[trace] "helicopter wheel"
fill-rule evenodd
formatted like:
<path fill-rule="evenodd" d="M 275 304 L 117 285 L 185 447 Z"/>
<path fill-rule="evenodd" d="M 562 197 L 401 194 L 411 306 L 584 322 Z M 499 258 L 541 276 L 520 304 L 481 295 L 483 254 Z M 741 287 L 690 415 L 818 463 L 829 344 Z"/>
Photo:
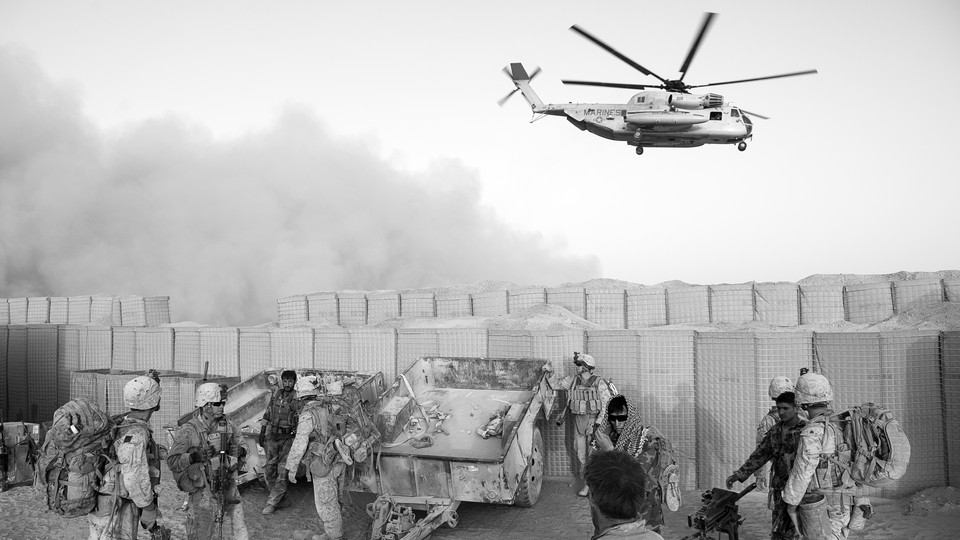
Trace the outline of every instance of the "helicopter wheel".
<path fill-rule="evenodd" d="M 740 152 L 745 151 L 747 148 L 747 143 L 745 142 L 740 142 L 737 147 Z"/>
<path fill-rule="evenodd" d="M 642 146 L 637 146 L 636 149 L 636 154 L 638 155 L 642 155 L 644 150 Z"/>

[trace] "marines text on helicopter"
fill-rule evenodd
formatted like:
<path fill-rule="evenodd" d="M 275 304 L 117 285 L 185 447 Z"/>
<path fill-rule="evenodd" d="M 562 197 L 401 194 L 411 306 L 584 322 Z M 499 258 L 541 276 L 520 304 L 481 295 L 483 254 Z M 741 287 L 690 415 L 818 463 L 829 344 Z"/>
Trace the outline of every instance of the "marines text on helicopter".
<path fill-rule="evenodd" d="M 513 63 L 504 70 L 517 88 L 500 100 L 500 105 L 519 90 L 531 106 L 535 121 L 547 115 L 564 116 L 577 127 L 610 140 L 623 141 L 636 148 L 636 154 L 642 154 L 645 147 L 697 147 L 706 144 L 736 144 L 740 152 L 747 148 L 746 140 L 752 139 L 753 123 L 745 111 L 726 101 L 723 96 L 716 94 L 690 94 L 689 89 L 788 77 L 816 73 L 816 69 L 770 76 L 694 85 L 686 84 L 683 79 L 715 15 L 706 13 L 701 28 L 680 69 L 681 78 L 674 80 L 665 79 L 630 59 L 602 41 L 574 24 L 571 29 L 644 74 L 658 79 L 661 84 L 634 84 L 571 80 L 562 80 L 564 84 L 636 89 L 645 90 L 632 96 L 626 104 L 569 103 L 565 104 L 544 104 L 530 86 L 530 81 L 540 72 L 539 67 L 529 76 L 521 63 Z M 768 117 L 752 112 L 748 114 L 764 119 Z"/>

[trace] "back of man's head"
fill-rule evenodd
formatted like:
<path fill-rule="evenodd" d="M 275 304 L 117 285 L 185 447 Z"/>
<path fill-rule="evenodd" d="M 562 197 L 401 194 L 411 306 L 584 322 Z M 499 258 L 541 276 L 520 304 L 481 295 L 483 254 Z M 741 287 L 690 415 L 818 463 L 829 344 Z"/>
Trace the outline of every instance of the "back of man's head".
<path fill-rule="evenodd" d="M 639 462 L 624 452 L 614 450 L 595 453 L 589 460 L 585 468 L 584 477 L 589 490 L 589 494 L 596 508 L 605 516 L 612 519 L 631 519 L 637 517 L 645 504 L 647 476 Z"/>

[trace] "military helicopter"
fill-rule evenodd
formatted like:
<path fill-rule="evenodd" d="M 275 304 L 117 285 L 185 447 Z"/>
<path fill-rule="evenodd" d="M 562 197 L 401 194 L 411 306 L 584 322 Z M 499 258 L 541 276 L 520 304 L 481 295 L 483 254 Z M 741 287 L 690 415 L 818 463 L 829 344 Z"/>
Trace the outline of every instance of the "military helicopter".
<path fill-rule="evenodd" d="M 539 67 L 529 76 L 521 63 L 512 63 L 504 71 L 517 87 L 498 102 L 501 106 L 519 90 L 534 111 L 532 122 L 549 115 L 564 116 L 576 127 L 607 139 L 624 142 L 636 148 L 636 154 L 641 155 L 646 147 L 697 147 L 707 144 L 736 144 L 739 151 L 745 151 L 753 135 L 753 122 L 748 114 L 763 119 L 770 118 L 738 108 L 718 94 L 691 94 L 690 89 L 813 74 L 818 73 L 815 69 L 769 76 L 693 85 L 683 82 L 687 71 L 716 14 L 706 12 L 700 29 L 680 69 L 681 78 L 673 80 L 666 79 L 644 67 L 578 26 L 571 26 L 572 30 L 642 73 L 660 80 L 660 84 L 635 84 L 572 80 L 561 80 L 565 84 L 645 90 L 633 95 L 626 104 L 577 103 L 557 104 L 544 104 L 530 86 L 531 81 L 540 71 Z"/>

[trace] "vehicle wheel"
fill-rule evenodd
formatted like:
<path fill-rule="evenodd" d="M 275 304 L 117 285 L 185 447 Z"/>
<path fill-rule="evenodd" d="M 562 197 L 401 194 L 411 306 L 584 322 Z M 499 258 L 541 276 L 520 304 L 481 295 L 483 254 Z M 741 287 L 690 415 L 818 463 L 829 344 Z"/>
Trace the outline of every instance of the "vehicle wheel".
<path fill-rule="evenodd" d="M 744 142 L 740 142 L 738 145 L 738 150 L 741 151 L 741 152 L 746 150 L 747 146 L 748 145 Z"/>
<path fill-rule="evenodd" d="M 637 146 L 636 149 L 636 154 L 638 155 L 642 155 L 644 150 L 642 146 Z"/>
<path fill-rule="evenodd" d="M 530 465 L 526 470 L 520 482 L 514 504 L 520 507 L 530 507 L 534 506 L 539 497 L 542 485 L 542 479 L 544 468 L 544 449 L 543 440 L 540 427 L 535 427 L 533 434 Z"/>

